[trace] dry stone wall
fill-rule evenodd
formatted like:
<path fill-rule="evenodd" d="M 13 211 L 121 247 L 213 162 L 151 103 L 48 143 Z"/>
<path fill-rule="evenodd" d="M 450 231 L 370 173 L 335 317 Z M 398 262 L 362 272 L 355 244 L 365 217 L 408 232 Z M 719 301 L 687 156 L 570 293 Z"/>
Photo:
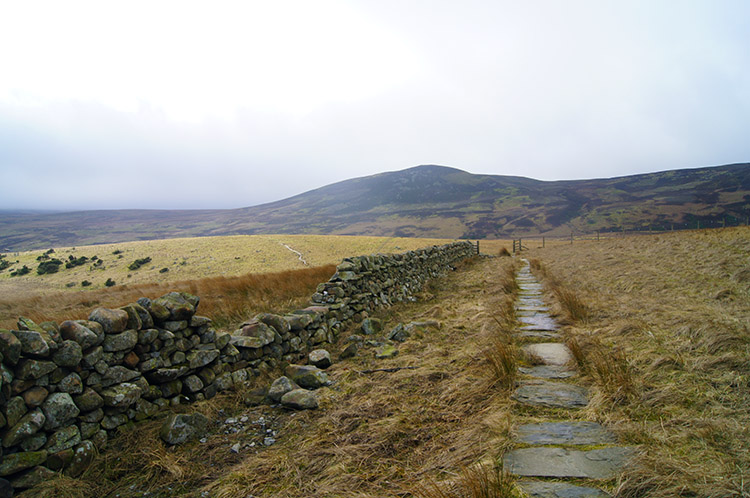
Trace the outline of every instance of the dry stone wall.
<path fill-rule="evenodd" d="M 322 344 L 334 342 L 341 331 L 358 323 L 378 308 L 414 298 L 427 280 L 445 274 L 455 263 L 476 253 L 471 242 L 460 242 L 392 255 L 372 255 L 345 259 L 328 282 L 320 284 L 310 306 L 283 316 L 263 312 L 231 334 L 213 329 L 210 319 L 196 314 L 200 297 L 176 291 L 156 299 L 143 298 L 119 309 L 96 308 L 87 319 L 37 324 L 21 317 L 16 331 L 0 330 L 0 498 L 16 488 L 28 488 L 61 470 L 72 477 L 80 474 L 118 428 L 149 417 L 166 407 L 208 398 L 235 385 L 242 385 L 264 371 L 269 371 L 297 361 Z"/>

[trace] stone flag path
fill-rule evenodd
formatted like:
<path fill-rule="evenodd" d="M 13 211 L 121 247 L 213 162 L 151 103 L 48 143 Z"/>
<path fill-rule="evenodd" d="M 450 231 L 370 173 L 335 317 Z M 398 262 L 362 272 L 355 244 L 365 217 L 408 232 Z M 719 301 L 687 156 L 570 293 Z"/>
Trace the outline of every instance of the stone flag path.
<path fill-rule="evenodd" d="M 517 426 L 515 440 L 518 447 L 503 456 L 504 469 L 523 478 L 516 483 L 531 498 L 596 498 L 610 496 L 600 489 L 577 484 L 581 479 L 604 480 L 616 477 L 634 452 L 632 447 L 617 446 L 614 434 L 595 422 L 567 420 L 550 420 L 549 422 L 528 424 Z M 517 279 L 520 289 L 515 309 L 520 326 L 516 335 L 527 354 L 535 359 L 536 366 L 518 368 L 523 377 L 511 398 L 520 404 L 549 410 L 556 418 L 560 418 L 560 409 L 574 411 L 588 405 L 589 394 L 587 389 L 571 382 L 576 375 L 570 351 L 562 342 L 559 327 L 543 300 L 542 286 L 531 272 L 528 262 L 524 260 L 525 265 L 519 272 Z"/>

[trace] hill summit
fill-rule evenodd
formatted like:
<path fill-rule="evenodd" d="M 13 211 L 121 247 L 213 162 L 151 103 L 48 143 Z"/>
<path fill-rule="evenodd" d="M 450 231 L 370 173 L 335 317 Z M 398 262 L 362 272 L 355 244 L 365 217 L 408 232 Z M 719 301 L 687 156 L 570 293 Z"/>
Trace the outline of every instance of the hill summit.
<path fill-rule="evenodd" d="M 339 182 L 279 201 L 251 207 L 227 210 L 119 210 L 47 214 L 5 213 L 0 222 L 0 251 L 191 236 L 281 233 L 398 236 L 461 238 L 496 238 L 538 234 L 561 235 L 568 233 L 656 228 L 660 229 L 746 224 L 750 215 L 750 162 L 716 167 L 676 170 L 606 179 L 563 181 L 542 181 L 517 176 L 479 175 L 446 166 L 426 165 Z"/>

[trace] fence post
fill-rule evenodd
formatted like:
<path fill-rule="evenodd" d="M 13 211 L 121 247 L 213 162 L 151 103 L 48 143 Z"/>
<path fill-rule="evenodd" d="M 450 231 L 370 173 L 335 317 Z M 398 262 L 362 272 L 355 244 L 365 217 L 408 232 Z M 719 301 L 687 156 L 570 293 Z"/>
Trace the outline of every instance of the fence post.
<path fill-rule="evenodd" d="M 543 246 L 542 246 L 544 249 L 545 245 L 545 238 L 544 235 L 542 238 Z"/>
<path fill-rule="evenodd" d="M 599 230 L 596 231 L 597 239 L 595 240 L 599 241 L 600 239 L 600 234 Z"/>
<path fill-rule="evenodd" d="M 571 232 L 570 237 L 570 242 L 572 246 L 573 243 L 573 232 Z"/>
<path fill-rule="evenodd" d="M 476 247 L 476 254 L 479 255 L 480 255 L 480 244 L 479 240 L 477 240 Z"/>

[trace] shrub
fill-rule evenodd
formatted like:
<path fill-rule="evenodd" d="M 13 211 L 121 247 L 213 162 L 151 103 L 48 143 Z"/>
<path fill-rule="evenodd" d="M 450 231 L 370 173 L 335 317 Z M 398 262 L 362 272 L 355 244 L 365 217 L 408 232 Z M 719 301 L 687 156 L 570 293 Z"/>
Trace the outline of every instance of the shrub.
<path fill-rule="evenodd" d="M 152 261 L 150 257 L 146 257 L 146 258 L 137 259 L 127 267 L 130 270 L 137 270 L 142 266 Z"/>
<path fill-rule="evenodd" d="M 122 254 L 122 251 L 118 249 L 112 252 L 113 255 L 117 255 Z"/>
<path fill-rule="evenodd" d="M 92 285 L 92 283 L 91 282 L 87 280 L 83 280 L 81 283 L 82 288 L 83 287 L 86 287 Z"/>
<path fill-rule="evenodd" d="M 165 273 L 169 271 L 169 268 L 165 267 L 161 269 L 160 268 L 159 273 Z"/>
<path fill-rule="evenodd" d="M 6 269 L 11 266 L 11 263 L 8 261 L 4 259 L 0 259 L 0 271 L 2 271 Z"/>
<path fill-rule="evenodd" d="M 105 283 L 106 288 L 107 287 L 111 287 L 117 284 L 116 283 L 116 282 L 110 278 L 109 277 Z"/>
<path fill-rule="evenodd" d="M 49 274 L 58 272 L 59 268 L 63 265 L 62 261 L 58 259 L 53 259 L 41 262 L 37 268 L 37 275 Z"/>
<path fill-rule="evenodd" d="M 76 258 L 70 254 L 69 258 L 69 262 L 68 260 L 65 264 L 65 268 L 68 269 L 85 264 L 88 260 L 88 258 L 84 256 L 78 257 L 80 258 Z"/>
<path fill-rule="evenodd" d="M 30 273 L 30 269 L 25 265 L 23 267 L 17 270 L 11 272 L 10 275 L 14 277 L 17 276 L 21 276 Z"/>

